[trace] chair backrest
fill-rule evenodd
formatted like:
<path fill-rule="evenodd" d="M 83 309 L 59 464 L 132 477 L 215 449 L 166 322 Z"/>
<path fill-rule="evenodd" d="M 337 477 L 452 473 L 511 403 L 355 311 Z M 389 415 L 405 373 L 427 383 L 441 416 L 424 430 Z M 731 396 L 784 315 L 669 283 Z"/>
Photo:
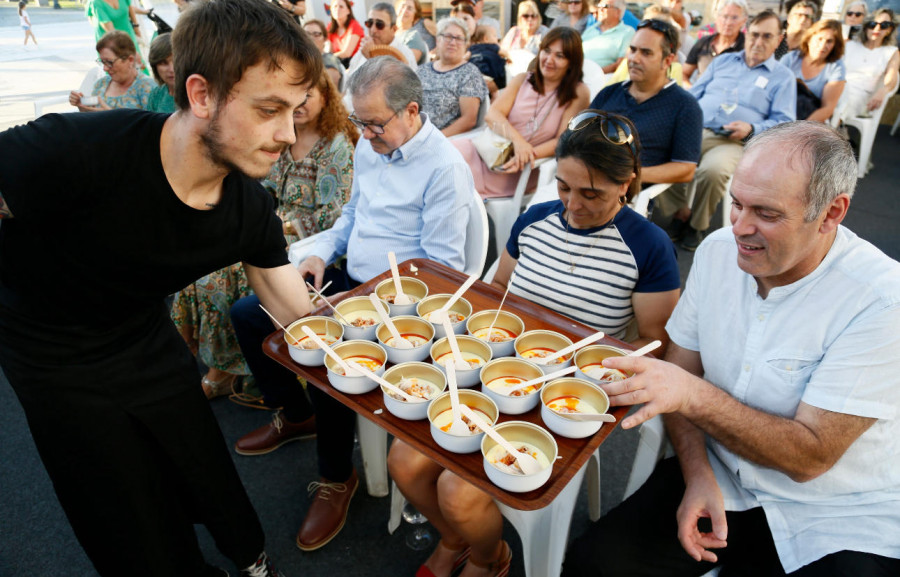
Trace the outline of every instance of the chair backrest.
<path fill-rule="evenodd" d="M 526 72 L 528 66 L 536 56 L 535 54 L 528 50 L 520 49 L 509 50 L 509 62 L 506 67 L 506 72 L 507 84 L 509 84 L 513 77 L 519 74 Z"/>
<path fill-rule="evenodd" d="M 469 205 L 469 217 L 466 231 L 465 248 L 465 267 L 464 272 L 469 275 L 476 274 L 480 275 L 485 265 L 488 247 L 488 219 L 483 200 L 473 188 L 473 198 Z"/>
<path fill-rule="evenodd" d="M 79 91 L 86 95 L 90 95 L 96 81 L 103 76 L 104 72 L 102 68 L 96 66 L 88 70 L 79 89 Z"/>
<path fill-rule="evenodd" d="M 589 59 L 585 59 L 583 65 L 583 81 L 589 88 L 591 101 L 605 85 L 607 76 L 603 71 L 601 66 L 597 63 Z"/>

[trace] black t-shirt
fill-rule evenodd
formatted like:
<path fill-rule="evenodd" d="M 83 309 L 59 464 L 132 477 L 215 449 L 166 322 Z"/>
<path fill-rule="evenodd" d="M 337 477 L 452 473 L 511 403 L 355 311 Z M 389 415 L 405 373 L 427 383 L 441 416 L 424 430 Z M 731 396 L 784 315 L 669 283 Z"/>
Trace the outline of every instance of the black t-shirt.
<path fill-rule="evenodd" d="M 221 203 L 211 210 L 196 210 L 183 203 L 168 184 L 160 157 L 160 135 L 167 116 L 129 109 L 109 112 L 44 116 L 37 121 L 0 133 L 0 190 L 14 216 L 0 226 L 0 316 L 0 329 L 33 333 L 26 326 L 32 319 L 43 326 L 81 327 L 89 333 L 115 333 L 118 326 L 133 325 L 136 317 L 151 318 L 159 308 L 163 298 L 208 273 L 240 260 L 263 269 L 288 264 L 280 220 L 275 216 L 273 200 L 256 181 L 234 171 L 224 179 Z"/>

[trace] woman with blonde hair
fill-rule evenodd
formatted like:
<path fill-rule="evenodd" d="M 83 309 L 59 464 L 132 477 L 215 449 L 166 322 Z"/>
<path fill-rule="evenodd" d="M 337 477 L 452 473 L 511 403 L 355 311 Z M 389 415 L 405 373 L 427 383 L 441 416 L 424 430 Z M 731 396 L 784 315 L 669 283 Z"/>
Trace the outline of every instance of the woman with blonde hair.
<path fill-rule="evenodd" d="M 587 0 L 560 0 L 560 4 L 564 4 L 566 12 L 555 18 L 551 24 L 550 29 L 562 26 L 566 26 L 574 29 L 580 33 L 583 33 L 591 16 L 590 6 Z"/>
<path fill-rule="evenodd" d="M 528 50 L 537 55 L 543 36 L 549 30 L 542 23 L 542 18 L 537 3 L 532 0 L 524 0 L 518 5 L 517 24 L 510 29 L 501 42 L 501 50 L 506 53 L 512 50 Z"/>

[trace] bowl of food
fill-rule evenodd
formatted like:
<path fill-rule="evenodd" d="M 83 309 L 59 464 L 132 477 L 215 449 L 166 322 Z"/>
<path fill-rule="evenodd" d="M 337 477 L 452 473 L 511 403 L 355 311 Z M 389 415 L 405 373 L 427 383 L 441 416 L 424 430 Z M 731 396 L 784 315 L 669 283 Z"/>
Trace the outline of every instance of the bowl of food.
<path fill-rule="evenodd" d="M 401 286 L 404 294 L 409 298 L 410 304 L 397 305 L 393 302 L 396 295 L 396 289 L 392 278 L 389 278 L 379 283 L 375 288 L 375 293 L 381 300 L 387 304 L 390 317 L 399 316 L 411 316 L 416 315 L 416 308 L 419 303 L 428 296 L 428 286 L 422 281 L 418 279 L 410 277 L 400 277 Z"/>
<path fill-rule="evenodd" d="M 418 400 L 412 402 L 382 387 L 383 397 L 385 406 L 390 413 L 405 420 L 419 420 L 427 418 L 427 409 L 431 400 L 441 394 L 446 389 L 446 382 L 445 375 L 433 365 L 422 362 L 410 362 L 395 365 L 384 374 L 384 379 Z"/>
<path fill-rule="evenodd" d="M 632 374 L 614 369 L 604 367 L 602 363 L 606 358 L 627 355 L 626 351 L 615 347 L 604 345 L 591 345 L 576 352 L 573 361 L 577 368 L 575 377 L 595 383 L 602 383 L 620 381 L 628 378 Z"/>
<path fill-rule="evenodd" d="M 501 310 L 498 315 L 496 310 L 484 310 L 472 315 L 466 322 L 466 329 L 469 334 L 488 343 L 493 353 L 493 358 L 515 355 L 514 343 L 516 338 L 524 332 L 524 323 L 521 318 L 512 313 Z M 489 336 L 488 331 L 491 327 L 491 323 L 494 323 Z"/>
<path fill-rule="evenodd" d="M 567 418 L 566 414 L 576 413 L 589 414 L 602 414 L 607 412 L 609 408 L 609 399 L 605 392 L 598 386 L 584 379 L 570 378 L 562 378 L 546 384 L 540 394 L 541 404 L 541 418 L 550 430 L 559 435 L 569 438 L 583 438 L 595 434 L 601 427 L 603 423 L 599 421 L 577 421 Z"/>
<path fill-rule="evenodd" d="M 462 335 L 455 338 L 468 369 L 455 368 L 458 387 L 472 387 L 479 383 L 479 372 L 491 359 L 491 349 L 485 342 L 470 336 Z M 430 350 L 430 356 L 433 363 L 446 375 L 446 363 L 453 363 L 454 359 L 448 338 L 444 337 L 433 344 Z"/>
<path fill-rule="evenodd" d="M 495 431 L 507 440 L 514 448 L 535 458 L 541 468 L 538 472 L 527 475 L 523 472 L 515 458 L 493 439 L 485 435 L 481 442 L 484 470 L 490 481 L 502 489 L 512 492 L 525 492 L 537 489 L 548 481 L 552 472 L 552 466 L 558 456 L 558 446 L 552 435 L 540 426 L 524 421 L 508 421 L 494 427 Z"/>
<path fill-rule="evenodd" d="M 516 415 L 527 412 L 536 407 L 539 401 L 539 393 L 542 383 L 531 385 L 523 389 L 510 393 L 509 389 L 532 379 L 540 377 L 544 374 L 540 367 L 529 361 L 517 358 L 503 358 L 492 360 L 482 368 L 480 374 L 481 390 L 496 403 L 501 413 Z"/>
<path fill-rule="evenodd" d="M 369 298 L 365 296 L 359 296 L 346 299 L 337 304 L 335 308 L 341 316 L 335 315 L 335 318 L 344 326 L 344 336 L 349 340 L 362 340 L 375 341 L 376 329 L 381 322 L 380 318 Z"/>
<path fill-rule="evenodd" d="M 478 451 L 484 433 L 473 424 L 463 417 L 468 429 L 468 434 L 461 436 L 454 435 L 449 432 L 452 419 L 450 392 L 445 392 L 431 401 L 427 411 L 432 437 L 439 446 L 451 452 L 458 453 L 472 453 Z M 463 389 L 458 391 L 460 403 L 466 405 L 489 423 L 494 424 L 497 420 L 499 413 L 496 404 L 488 397 L 482 393 L 472 390 Z"/>
<path fill-rule="evenodd" d="M 384 347 L 370 341 L 360 340 L 349 340 L 336 345 L 332 350 L 350 366 L 359 365 L 378 375 L 384 374 L 387 360 L 387 353 Z M 366 376 L 353 372 L 346 374 L 344 369 L 331 357 L 326 356 L 324 360 L 329 382 L 338 390 L 346 394 L 363 394 L 375 389 L 378 385 L 375 381 Z"/>
<path fill-rule="evenodd" d="M 396 364 L 414 361 L 421 361 L 428 357 L 430 346 L 434 338 L 434 330 L 430 323 L 414 316 L 399 316 L 391 319 L 396 328 L 402 337 L 413 345 L 412 348 L 401 348 L 397 346 L 387 326 L 383 323 L 376 328 L 376 340 L 386 348 L 389 362 Z"/>
<path fill-rule="evenodd" d="M 343 326 L 331 317 L 315 316 L 302 318 L 290 324 L 284 336 L 284 340 L 288 345 L 289 355 L 297 363 L 304 366 L 320 366 L 324 365 L 325 352 L 309 337 L 302 330 L 302 326 L 307 326 L 327 344 L 331 346 L 343 340 Z"/>
<path fill-rule="evenodd" d="M 416 314 L 429 322 L 434 326 L 436 338 L 441 338 L 446 336 L 444 328 L 437 312 L 449 299 L 453 295 L 445 294 L 436 294 L 423 299 L 416 308 Z M 459 298 L 450 308 L 448 312 L 450 319 L 450 323 L 454 333 L 460 335 L 464 333 L 466 321 L 472 314 L 472 306 L 469 301 L 463 298 Z"/>
<path fill-rule="evenodd" d="M 547 374 L 571 366 L 573 354 L 569 354 L 545 364 L 540 360 L 574 344 L 569 338 L 559 333 L 546 330 L 532 330 L 521 334 L 514 343 L 516 357 L 530 360 L 540 367 L 543 373 Z"/>

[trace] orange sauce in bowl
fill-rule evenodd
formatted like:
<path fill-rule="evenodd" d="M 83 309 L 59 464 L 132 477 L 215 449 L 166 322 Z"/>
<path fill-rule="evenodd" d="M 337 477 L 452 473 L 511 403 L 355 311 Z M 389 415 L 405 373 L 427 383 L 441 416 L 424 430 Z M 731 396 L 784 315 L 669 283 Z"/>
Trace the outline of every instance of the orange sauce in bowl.
<path fill-rule="evenodd" d="M 295 341 L 294 347 L 295 346 L 299 348 L 309 350 L 314 350 L 319 348 L 317 344 L 309 336 L 305 336 Z M 329 335 L 316 333 L 318 337 L 323 340 L 326 344 L 331 345 L 338 341 L 336 337 Z"/>
<path fill-rule="evenodd" d="M 536 347 L 524 351 L 520 353 L 521 357 L 526 359 L 537 358 L 544 358 L 556 353 L 558 351 L 544 347 Z M 571 355 L 566 355 L 550 362 L 549 365 L 564 363 Z"/>
<path fill-rule="evenodd" d="M 365 355 L 354 355 L 343 359 L 349 364 L 354 363 L 362 366 L 370 371 L 374 372 L 384 364 L 378 359 Z M 346 376 L 344 369 L 338 366 L 334 371 L 337 374 Z M 353 376 L 358 376 L 354 374 Z"/>

